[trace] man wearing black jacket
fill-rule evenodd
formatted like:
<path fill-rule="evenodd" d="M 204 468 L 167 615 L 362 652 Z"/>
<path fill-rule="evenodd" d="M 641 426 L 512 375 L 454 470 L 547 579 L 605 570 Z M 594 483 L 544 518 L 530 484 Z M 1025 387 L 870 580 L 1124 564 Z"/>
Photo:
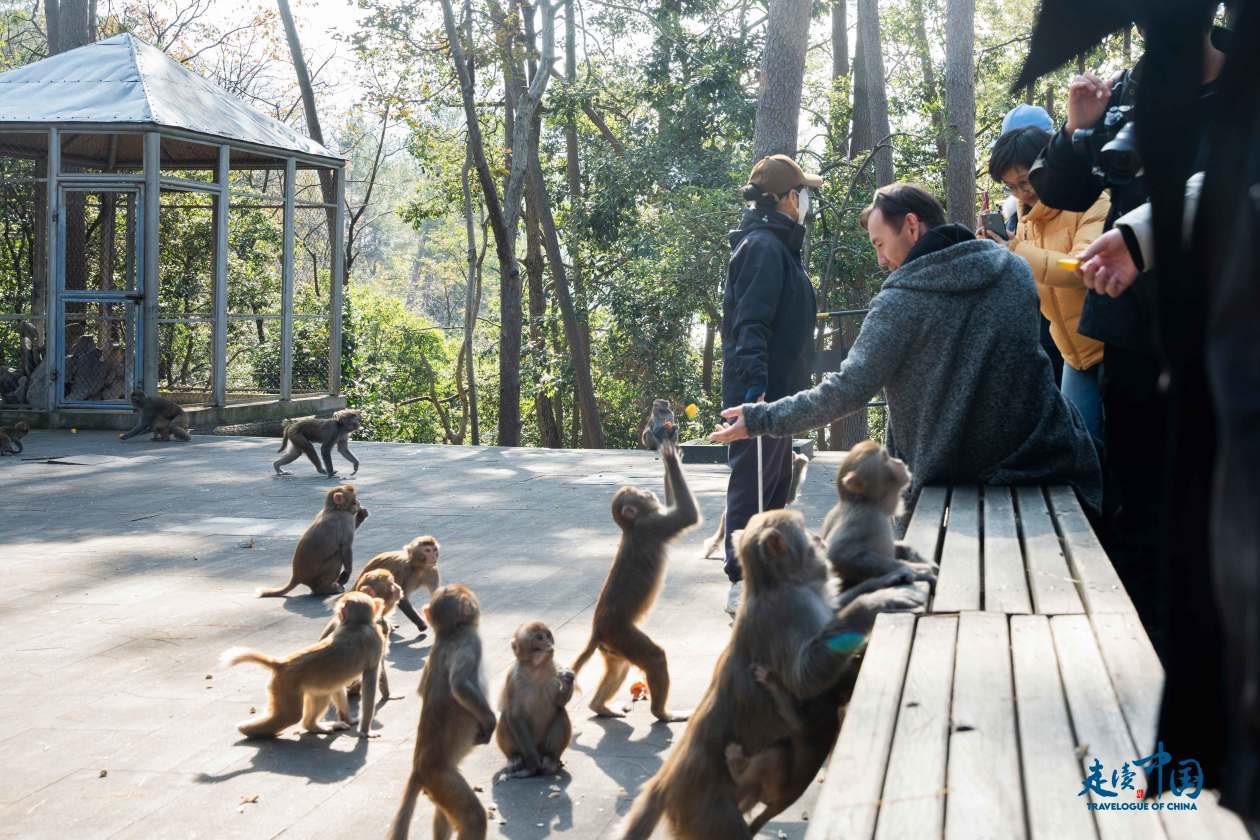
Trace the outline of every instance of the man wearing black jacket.
<path fill-rule="evenodd" d="M 807 174 L 787 155 L 773 155 L 758 161 L 742 194 L 752 205 L 744 212 L 739 229 L 730 233 L 732 252 L 723 298 L 722 339 L 722 404 L 726 406 L 779 398 L 809 388 L 811 376 L 812 332 L 816 319 L 816 297 L 800 260 L 810 189 L 821 187 L 821 178 Z M 725 571 L 732 585 L 725 610 L 733 616 L 739 603 L 741 572 L 732 543 L 732 533 L 745 527 L 749 519 L 758 512 L 757 441 L 743 440 L 729 444 L 728 461 L 731 470 L 726 499 Z M 792 439 L 765 438 L 762 444 L 762 493 L 765 510 L 785 507 L 791 474 Z"/>

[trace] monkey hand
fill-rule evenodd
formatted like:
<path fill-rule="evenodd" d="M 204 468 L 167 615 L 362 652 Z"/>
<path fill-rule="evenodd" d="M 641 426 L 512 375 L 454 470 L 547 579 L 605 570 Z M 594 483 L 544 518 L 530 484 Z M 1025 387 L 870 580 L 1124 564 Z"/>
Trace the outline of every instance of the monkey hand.
<path fill-rule="evenodd" d="M 847 605 L 838 615 L 830 629 L 839 632 L 847 632 L 869 633 L 877 615 L 882 612 L 904 612 L 916 610 L 924 604 L 924 597 L 917 589 L 895 588 L 884 588 L 860 596 Z"/>
<path fill-rule="evenodd" d="M 497 721 L 492 717 L 488 724 L 484 723 L 479 724 L 478 732 L 477 732 L 474 743 L 478 745 L 488 744 L 493 736 Z"/>
<path fill-rule="evenodd" d="M 574 682 L 576 676 L 574 671 L 569 668 L 559 668 L 557 671 L 557 676 L 561 681 L 561 682 L 570 684 Z"/>
<path fill-rule="evenodd" d="M 769 669 L 760 664 L 755 663 L 749 666 L 749 670 L 753 678 L 758 684 L 765 685 L 769 677 Z"/>

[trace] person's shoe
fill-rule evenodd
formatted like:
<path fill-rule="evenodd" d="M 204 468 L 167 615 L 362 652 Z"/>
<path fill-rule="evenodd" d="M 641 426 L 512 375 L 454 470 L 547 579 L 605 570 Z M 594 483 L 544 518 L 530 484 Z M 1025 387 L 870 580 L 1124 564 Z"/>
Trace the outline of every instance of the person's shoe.
<path fill-rule="evenodd" d="M 731 584 L 729 589 L 725 612 L 733 618 L 736 614 L 739 607 L 742 590 L 742 581 L 738 581 Z"/>

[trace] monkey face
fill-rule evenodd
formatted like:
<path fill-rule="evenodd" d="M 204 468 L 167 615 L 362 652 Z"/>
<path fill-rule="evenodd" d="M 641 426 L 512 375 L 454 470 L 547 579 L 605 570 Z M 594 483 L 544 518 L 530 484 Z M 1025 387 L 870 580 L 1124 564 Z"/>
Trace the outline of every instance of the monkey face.
<path fill-rule="evenodd" d="M 139 389 L 135 389 L 130 393 L 129 398 L 130 402 L 135 408 L 139 408 L 143 405 L 145 398 L 145 392 Z"/>
<path fill-rule="evenodd" d="M 543 622 L 534 621 L 521 626 L 512 641 L 512 650 L 522 664 L 528 663 L 536 667 L 545 664 L 554 658 L 554 638 L 552 633 Z"/>
<path fill-rule="evenodd" d="M 348 432 L 354 432 L 361 428 L 362 423 L 361 414 L 358 410 L 350 409 L 344 409 L 334 413 L 334 418 L 339 425 Z"/>
<path fill-rule="evenodd" d="M 326 506 L 338 510 L 357 512 L 359 508 L 355 489 L 353 485 L 346 484 L 328 491 Z"/>

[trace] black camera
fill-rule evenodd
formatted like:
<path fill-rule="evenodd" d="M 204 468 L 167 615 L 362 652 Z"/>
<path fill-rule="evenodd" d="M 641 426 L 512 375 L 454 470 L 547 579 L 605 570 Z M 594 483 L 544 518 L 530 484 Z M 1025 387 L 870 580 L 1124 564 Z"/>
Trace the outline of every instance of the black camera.
<path fill-rule="evenodd" d="M 1100 120 L 1091 128 L 1074 130 L 1071 140 L 1073 148 L 1078 154 L 1089 157 L 1093 164 L 1093 171 L 1109 187 L 1128 187 L 1142 174 L 1142 164 L 1138 148 L 1136 129 L 1133 120 L 1136 79 L 1132 73 L 1126 73 L 1118 84 L 1122 87 L 1118 100 L 1119 104 L 1109 107 Z"/>

